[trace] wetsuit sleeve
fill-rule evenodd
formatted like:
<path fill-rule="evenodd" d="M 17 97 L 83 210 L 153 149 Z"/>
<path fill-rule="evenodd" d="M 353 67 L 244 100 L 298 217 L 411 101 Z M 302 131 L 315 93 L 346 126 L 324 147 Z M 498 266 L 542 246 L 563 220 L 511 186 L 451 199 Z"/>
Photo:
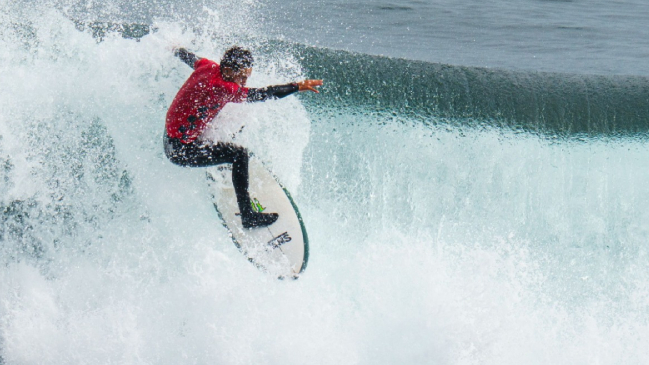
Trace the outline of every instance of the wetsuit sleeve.
<path fill-rule="evenodd" d="M 195 63 L 200 60 L 202 59 L 198 57 L 194 54 L 195 53 L 190 52 L 184 48 L 180 48 L 175 50 L 174 55 L 178 57 L 185 63 L 191 67 L 193 69 L 195 69 Z"/>
<path fill-rule="evenodd" d="M 263 101 L 269 99 L 274 99 L 283 98 L 300 90 L 296 82 L 291 84 L 282 85 L 274 86 L 270 86 L 263 88 L 252 88 L 248 89 L 246 101 L 249 102 Z"/>

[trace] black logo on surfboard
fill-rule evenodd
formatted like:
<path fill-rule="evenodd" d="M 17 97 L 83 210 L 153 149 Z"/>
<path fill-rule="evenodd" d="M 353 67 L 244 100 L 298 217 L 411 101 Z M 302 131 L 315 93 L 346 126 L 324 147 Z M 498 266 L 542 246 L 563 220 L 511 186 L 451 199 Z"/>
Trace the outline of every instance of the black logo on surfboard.
<path fill-rule="evenodd" d="M 272 247 L 274 249 L 279 247 L 284 244 L 289 242 L 293 240 L 292 239 L 288 232 L 285 232 L 267 242 L 267 245 Z"/>

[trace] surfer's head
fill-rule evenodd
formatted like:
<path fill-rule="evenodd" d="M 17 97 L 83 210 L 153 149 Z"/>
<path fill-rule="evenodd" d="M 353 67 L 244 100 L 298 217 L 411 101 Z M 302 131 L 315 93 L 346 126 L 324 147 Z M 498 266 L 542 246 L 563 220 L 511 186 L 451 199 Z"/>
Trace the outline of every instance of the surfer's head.
<path fill-rule="evenodd" d="M 233 82 L 241 86 L 245 86 L 247 80 L 251 75 L 254 59 L 250 51 L 237 46 L 233 46 L 224 53 L 220 64 L 222 77 L 226 81 Z"/>

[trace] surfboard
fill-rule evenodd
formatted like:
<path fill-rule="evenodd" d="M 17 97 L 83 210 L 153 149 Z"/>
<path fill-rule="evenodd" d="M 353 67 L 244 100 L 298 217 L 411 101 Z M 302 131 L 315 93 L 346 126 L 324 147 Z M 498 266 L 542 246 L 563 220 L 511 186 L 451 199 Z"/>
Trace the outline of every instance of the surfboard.
<path fill-rule="evenodd" d="M 217 213 L 228 232 L 234 243 L 250 262 L 263 271 L 282 279 L 287 278 L 297 279 L 307 266 L 308 258 L 308 238 L 304 223 L 297 207 L 290 194 L 272 173 L 255 157 L 251 156 L 249 163 L 249 192 L 254 210 L 266 213 L 278 213 L 279 217 L 275 223 L 267 227 L 243 228 L 232 180 L 232 167 L 230 163 L 207 168 L 207 178 L 211 197 Z"/>

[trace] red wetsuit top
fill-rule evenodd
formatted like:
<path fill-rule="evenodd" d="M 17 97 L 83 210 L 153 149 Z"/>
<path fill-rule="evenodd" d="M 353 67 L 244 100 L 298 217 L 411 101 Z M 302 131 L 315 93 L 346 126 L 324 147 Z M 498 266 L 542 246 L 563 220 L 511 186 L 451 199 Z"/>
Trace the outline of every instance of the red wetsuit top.
<path fill-rule="evenodd" d="M 247 100 L 249 89 L 232 82 L 223 80 L 219 66 L 216 62 L 203 58 L 197 60 L 193 65 L 195 70 L 181 88 L 172 103 L 166 116 L 166 132 L 169 137 L 178 139 L 185 144 L 193 142 L 205 129 L 208 124 L 228 102 L 242 102 Z"/>

